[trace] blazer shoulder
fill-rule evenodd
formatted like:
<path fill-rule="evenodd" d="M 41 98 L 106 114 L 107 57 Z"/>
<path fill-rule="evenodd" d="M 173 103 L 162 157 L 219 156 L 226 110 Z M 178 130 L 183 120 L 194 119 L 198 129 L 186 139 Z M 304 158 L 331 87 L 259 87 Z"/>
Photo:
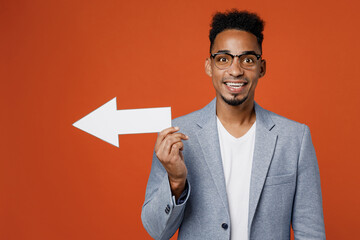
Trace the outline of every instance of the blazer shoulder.
<path fill-rule="evenodd" d="M 172 120 L 172 126 L 176 126 L 180 128 L 180 130 L 188 130 L 186 131 L 192 130 L 195 128 L 197 128 L 197 124 L 196 124 L 202 114 L 202 109 L 195 111 L 185 115 L 179 117 Z"/>
<path fill-rule="evenodd" d="M 275 126 L 273 130 L 277 132 L 277 133 L 281 135 L 292 136 L 298 136 L 301 138 L 304 133 L 305 129 L 308 128 L 305 124 L 289 119 L 285 117 L 264 109 L 268 114 L 274 122 Z"/>
<path fill-rule="evenodd" d="M 200 124 L 211 117 L 216 115 L 215 104 L 216 99 L 213 99 L 211 102 L 201 109 L 182 116 L 174 119 L 172 121 L 172 126 L 178 126 L 180 129 L 180 131 L 190 132 L 194 131 L 199 128 Z"/>

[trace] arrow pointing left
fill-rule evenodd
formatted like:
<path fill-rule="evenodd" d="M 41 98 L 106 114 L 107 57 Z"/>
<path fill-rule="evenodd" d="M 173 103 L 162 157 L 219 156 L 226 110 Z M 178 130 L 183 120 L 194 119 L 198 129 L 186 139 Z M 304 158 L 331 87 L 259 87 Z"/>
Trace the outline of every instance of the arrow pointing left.
<path fill-rule="evenodd" d="M 73 126 L 78 128 L 115 146 L 119 147 L 118 134 L 124 134 L 147 133 L 159 132 L 162 130 L 171 126 L 171 107 L 155 108 L 132 109 L 128 110 L 117 110 L 116 98 L 113 99 L 74 123 Z"/>

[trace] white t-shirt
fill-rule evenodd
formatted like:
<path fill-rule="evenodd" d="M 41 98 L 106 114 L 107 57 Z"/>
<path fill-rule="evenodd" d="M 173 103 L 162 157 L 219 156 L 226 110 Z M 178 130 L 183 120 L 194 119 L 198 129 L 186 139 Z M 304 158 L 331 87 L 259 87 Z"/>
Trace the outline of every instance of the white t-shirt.
<path fill-rule="evenodd" d="M 256 121 L 246 134 L 239 138 L 235 138 L 225 129 L 219 119 L 217 118 L 218 131 L 221 153 L 227 192 L 230 214 L 230 221 L 231 240 L 248 240 L 248 222 L 249 200 L 249 196 L 251 173 L 255 140 Z"/>

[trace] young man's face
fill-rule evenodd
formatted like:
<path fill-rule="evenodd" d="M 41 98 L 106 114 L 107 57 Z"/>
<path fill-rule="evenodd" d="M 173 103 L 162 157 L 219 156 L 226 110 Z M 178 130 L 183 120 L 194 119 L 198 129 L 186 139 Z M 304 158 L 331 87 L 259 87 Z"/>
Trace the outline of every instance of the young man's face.
<path fill-rule="evenodd" d="M 254 95 L 256 86 L 259 78 L 264 76 L 266 67 L 265 60 L 260 59 L 255 61 L 254 65 L 250 68 L 244 67 L 245 64 L 241 64 L 239 58 L 235 57 L 231 65 L 225 69 L 221 69 L 216 66 L 214 57 L 206 59 L 205 66 L 206 72 L 212 79 L 218 101 L 222 100 L 226 102 L 227 104 L 235 106 L 245 103 L 250 104 L 254 101 Z M 218 34 L 215 38 L 211 54 L 226 52 L 236 56 L 250 51 L 260 55 L 261 53 L 260 49 L 258 45 L 256 36 L 250 33 L 244 31 L 231 29 L 232 30 L 226 30 Z M 249 61 L 247 58 L 245 61 Z"/>

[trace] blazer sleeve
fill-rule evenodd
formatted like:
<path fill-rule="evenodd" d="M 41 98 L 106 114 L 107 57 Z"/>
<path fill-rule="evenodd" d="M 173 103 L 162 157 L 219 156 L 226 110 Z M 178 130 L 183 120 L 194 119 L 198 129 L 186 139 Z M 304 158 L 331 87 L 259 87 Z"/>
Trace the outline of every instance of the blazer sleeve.
<path fill-rule="evenodd" d="M 147 232 L 155 239 L 170 239 L 175 233 L 179 227 L 182 221 L 186 204 L 190 195 L 191 186 L 189 182 L 187 182 L 188 189 L 184 202 L 180 204 L 176 204 L 175 199 L 172 195 L 167 173 L 154 152 L 151 170 L 147 185 L 144 204 L 142 208 L 141 217 L 143 225 Z"/>
<path fill-rule="evenodd" d="M 309 128 L 304 124 L 304 131 L 301 143 L 300 156 L 299 154 L 298 167 L 297 180 L 292 217 L 292 224 L 295 240 L 311 239 L 326 239 L 323 214 L 321 190 L 320 181 L 319 168 L 314 148 L 312 142 Z"/>

